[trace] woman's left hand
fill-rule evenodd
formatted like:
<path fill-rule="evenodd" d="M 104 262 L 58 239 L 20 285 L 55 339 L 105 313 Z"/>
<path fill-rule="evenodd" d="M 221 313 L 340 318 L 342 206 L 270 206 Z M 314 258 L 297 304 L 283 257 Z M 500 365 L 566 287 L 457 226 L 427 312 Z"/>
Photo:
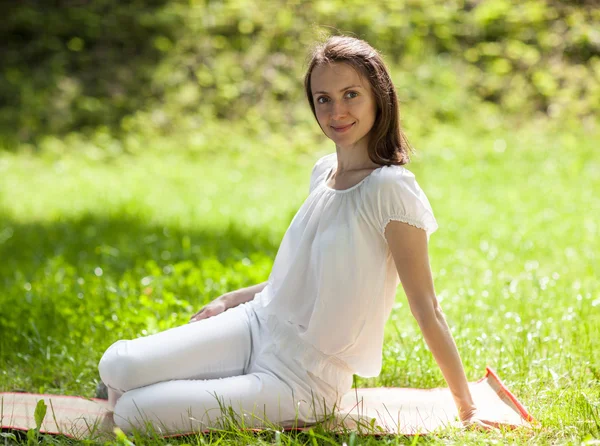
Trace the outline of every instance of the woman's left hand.
<path fill-rule="evenodd" d="M 486 431 L 493 430 L 498 430 L 499 426 L 499 423 L 484 418 L 480 415 L 479 411 L 475 409 L 471 411 L 468 415 L 461 417 L 461 421 L 464 427 L 473 430 L 482 430 Z"/>

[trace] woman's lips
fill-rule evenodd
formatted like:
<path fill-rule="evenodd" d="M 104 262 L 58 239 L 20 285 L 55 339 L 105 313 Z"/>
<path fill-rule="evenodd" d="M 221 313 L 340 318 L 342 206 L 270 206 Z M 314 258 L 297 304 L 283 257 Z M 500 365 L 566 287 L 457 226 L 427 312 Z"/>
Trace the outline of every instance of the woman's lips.
<path fill-rule="evenodd" d="M 354 124 L 355 123 L 353 123 L 343 127 L 331 127 L 337 132 L 342 133 L 350 129 Z"/>

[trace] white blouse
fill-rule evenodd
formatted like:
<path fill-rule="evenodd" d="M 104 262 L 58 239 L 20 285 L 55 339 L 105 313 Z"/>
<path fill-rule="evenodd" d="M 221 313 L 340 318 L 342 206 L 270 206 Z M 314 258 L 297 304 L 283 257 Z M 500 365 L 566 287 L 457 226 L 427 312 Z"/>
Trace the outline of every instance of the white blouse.
<path fill-rule="evenodd" d="M 392 220 L 398 220 L 425 230 L 428 238 L 438 228 L 430 203 L 411 172 L 402 166 L 383 166 L 373 171 L 356 185 L 344 190 L 331 189 L 326 183 L 337 163 L 336 152 L 318 159 L 312 171 L 309 195 L 294 217 L 281 242 L 267 285 L 252 301 L 257 312 L 272 322 L 274 336 L 291 336 L 297 342 L 287 342 L 298 350 L 297 357 L 303 366 L 317 374 L 326 375 L 327 362 L 345 366 L 355 374 L 365 377 L 375 377 L 381 372 L 384 326 L 391 312 L 399 282 L 396 267 L 384 235 L 385 226 Z M 314 355 L 302 355 L 301 343 L 320 353 L 320 364 L 315 364 Z"/>

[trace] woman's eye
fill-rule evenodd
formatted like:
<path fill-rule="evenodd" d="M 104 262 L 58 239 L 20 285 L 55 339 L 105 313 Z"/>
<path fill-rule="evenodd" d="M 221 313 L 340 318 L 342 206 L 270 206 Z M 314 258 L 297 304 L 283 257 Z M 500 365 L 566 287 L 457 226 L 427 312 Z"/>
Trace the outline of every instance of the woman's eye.
<path fill-rule="evenodd" d="M 347 97 L 349 95 L 355 95 L 348 98 L 353 98 L 359 95 L 358 94 L 358 93 L 354 91 L 350 91 L 346 93 Z M 323 99 L 327 100 L 327 97 L 323 96 L 317 98 L 317 103 L 322 104 L 326 103 L 326 101 L 321 101 L 321 99 Z"/>

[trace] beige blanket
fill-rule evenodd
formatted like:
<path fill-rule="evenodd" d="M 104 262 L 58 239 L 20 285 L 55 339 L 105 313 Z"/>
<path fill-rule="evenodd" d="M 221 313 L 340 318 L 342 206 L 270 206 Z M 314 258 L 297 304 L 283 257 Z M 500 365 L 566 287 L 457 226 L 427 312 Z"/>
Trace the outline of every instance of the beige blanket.
<path fill-rule="evenodd" d="M 359 433 L 381 435 L 396 433 L 405 435 L 426 434 L 448 427 L 460 427 L 455 406 L 448 388 L 430 389 L 396 388 L 363 388 L 354 389 L 343 397 L 341 408 L 328 427 L 334 430 L 350 429 Z M 36 427 L 34 412 L 38 401 L 43 399 L 47 406 L 47 412 L 40 429 L 44 433 L 60 434 L 79 439 L 87 438 L 100 439 L 114 435 L 114 425 L 107 401 L 74 396 L 48 395 L 21 393 L 0 393 L 0 427 L 7 429 L 29 430 Z M 507 428 L 528 427 L 534 420 L 524 407 L 506 387 L 492 370 L 488 368 L 483 378 L 470 384 L 472 395 L 483 417 Z"/>

